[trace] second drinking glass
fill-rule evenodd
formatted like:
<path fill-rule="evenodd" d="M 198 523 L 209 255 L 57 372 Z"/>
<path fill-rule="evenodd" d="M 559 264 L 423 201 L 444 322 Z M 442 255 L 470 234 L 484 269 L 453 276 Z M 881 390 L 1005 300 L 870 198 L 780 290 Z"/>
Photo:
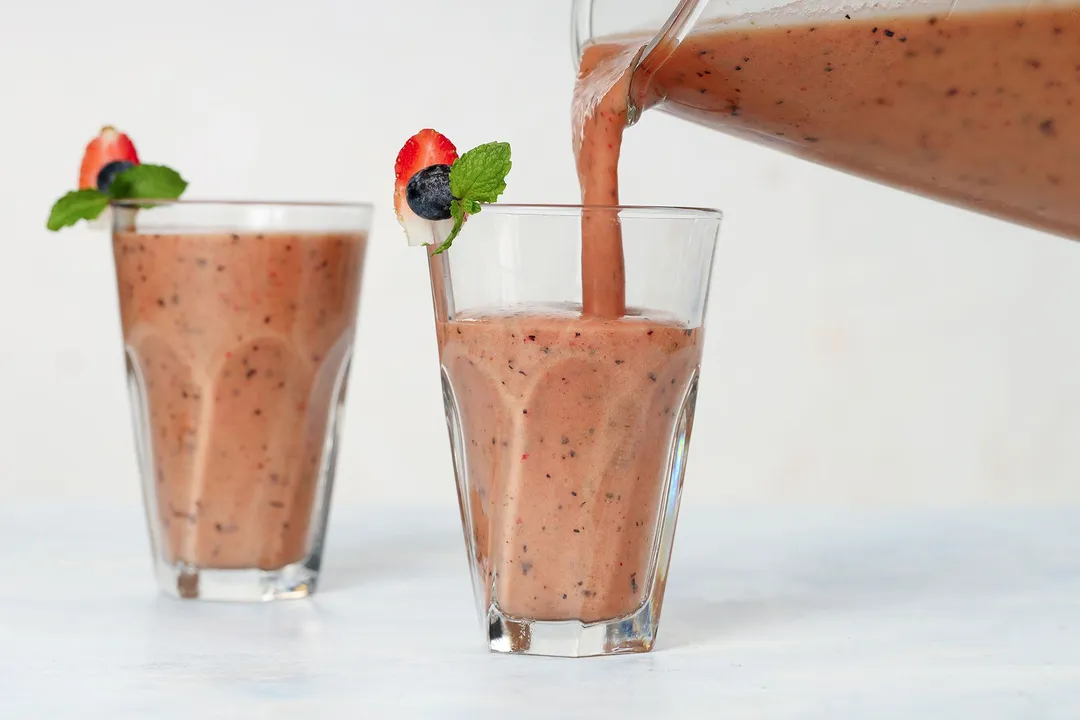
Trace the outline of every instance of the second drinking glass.
<path fill-rule="evenodd" d="M 649 650 L 653 646 L 665 587 L 696 400 L 708 290 L 721 215 L 716 211 L 669 208 L 616 208 L 492 205 L 470 218 L 450 251 L 429 257 L 445 405 L 474 590 L 490 649 L 501 652 L 578 656 Z M 609 222 L 621 227 L 627 314 L 616 319 L 582 315 L 581 253 L 583 212 L 592 223 Z"/>

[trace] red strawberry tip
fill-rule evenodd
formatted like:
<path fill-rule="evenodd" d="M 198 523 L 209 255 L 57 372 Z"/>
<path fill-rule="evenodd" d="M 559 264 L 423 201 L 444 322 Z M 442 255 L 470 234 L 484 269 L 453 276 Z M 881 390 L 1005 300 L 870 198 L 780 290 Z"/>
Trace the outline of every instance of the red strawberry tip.
<path fill-rule="evenodd" d="M 89 142 L 86 148 L 80 169 L 79 184 L 79 189 L 87 189 L 96 188 L 98 176 L 102 168 L 112 162 L 121 160 L 130 162 L 136 165 L 140 163 L 137 151 L 131 139 L 125 134 L 120 132 L 114 126 L 108 125 L 102 128 L 98 135 Z"/>

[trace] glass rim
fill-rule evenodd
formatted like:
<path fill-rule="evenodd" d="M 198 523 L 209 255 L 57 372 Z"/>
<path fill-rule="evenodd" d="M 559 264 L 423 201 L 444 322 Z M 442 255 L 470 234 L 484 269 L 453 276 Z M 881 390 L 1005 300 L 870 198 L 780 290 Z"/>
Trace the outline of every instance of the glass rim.
<path fill-rule="evenodd" d="M 724 214 L 720 209 L 683 206 L 642 205 L 558 204 L 497 203 L 483 205 L 481 214 L 570 216 L 582 214 L 585 210 L 615 211 L 624 217 L 633 217 L 659 219 L 700 219 L 723 220 Z"/>
<path fill-rule="evenodd" d="M 374 211 L 374 204 L 369 202 L 306 201 L 244 200 L 158 199 L 153 198 L 137 199 L 112 199 L 109 204 L 116 207 L 140 209 L 147 206 L 210 207 L 215 206 L 237 208 L 259 208 L 276 207 L 300 209 L 357 210 Z"/>

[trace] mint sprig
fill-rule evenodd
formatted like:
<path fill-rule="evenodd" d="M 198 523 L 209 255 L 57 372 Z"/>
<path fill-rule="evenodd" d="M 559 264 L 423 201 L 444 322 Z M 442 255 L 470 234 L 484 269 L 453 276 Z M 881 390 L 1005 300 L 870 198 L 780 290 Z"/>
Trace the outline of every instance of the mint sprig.
<path fill-rule="evenodd" d="M 91 189 L 72 191 L 60 198 L 53 206 L 46 224 L 47 229 L 54 232 L 66 227 L 75 225 L 81 220 L 96 220 L 113 200 L 145 199 L 162 200 L 177 200 L 189 185 L 176 170 L 160 165 L 137 165 L 126 170 L 115 177 L 107 192 Z"/>
<path fill-rule="evenodd" d="M 187 188 L 188 184 L 177 171 L 165 166 L 144 164 L 132 167 L 121 173 L 114 179 L 108 191 L 113 199 L 144 199 L 171 200 L 179 198 Z"/>
<path fill-rule="evenodd" d="M 481 212 L 481 203 L 494 203 L 506 188 L 506 178 L 512 167 L 510 144 L 503 142 L 492 142 L 477 147 L 463 154 L 452 164 L 449 177 L 452 200 L 450 210 L 455 223 L 447 238 L 432 254 L 440 254 L 448 250 L 462 229 L 466 217 Z"/>
<path fill-rule="evenodd" d="M 111 197 L 95 189 L 86 189 L 69 192 L 58 200 L 53 206 L 47 222 L 47 229 L 54 232 L 66 227 L 75 225 L 81 219 L 91 220 L 96 219 L 108 207 Z"/>

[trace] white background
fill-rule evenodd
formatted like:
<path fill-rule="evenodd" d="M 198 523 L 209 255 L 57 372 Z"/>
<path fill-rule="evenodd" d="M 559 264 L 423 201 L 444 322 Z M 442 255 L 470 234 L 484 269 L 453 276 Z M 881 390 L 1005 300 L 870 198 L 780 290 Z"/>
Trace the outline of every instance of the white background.
<path fill-rule="evenodd" d="M 158 1 L 4 0 L 0 32 L 0 244 L 0 502 L 78 498 L 137 503 L 139 493 L 128 412 L 111 257 L 107 237 L 83 228 L 52 236 L 43 229 L 49 204 L 74 184 L 83 147 L 102 124 L 114 124 L 134 136 L 144 160 L 175 165 L 192 183 L 190 198 L 373 200 L 377 205 L 335 502 L 425 503 L 450 508 L 455 501 L 440 396 L 427 274 L 422 252 L 406 247 L 391 207 L 393 160 L 402 142 L 420 127 L 436 126 L 463 147 L 501 138 L 514 144 L 515 164 L 506 201 L 572 202 L 578 199 L 568 136 L 572 81 L 568 0 L 494 0 L 218 0 Z M 657 112 L 630 132 L 623 163 L 624 202 L 716 206 L 726 211 L 685 503 L 903 506 L 1080 502 L 1080 247 L 876 186 L 685 124 Z"/>

